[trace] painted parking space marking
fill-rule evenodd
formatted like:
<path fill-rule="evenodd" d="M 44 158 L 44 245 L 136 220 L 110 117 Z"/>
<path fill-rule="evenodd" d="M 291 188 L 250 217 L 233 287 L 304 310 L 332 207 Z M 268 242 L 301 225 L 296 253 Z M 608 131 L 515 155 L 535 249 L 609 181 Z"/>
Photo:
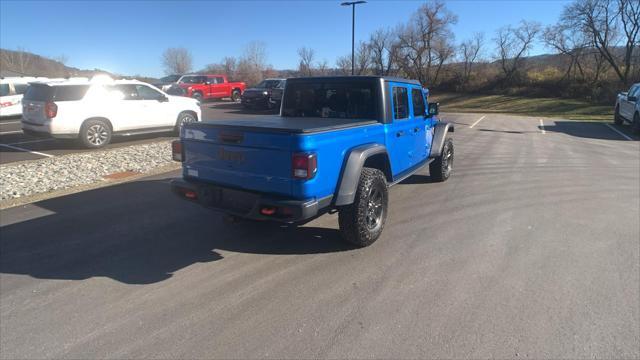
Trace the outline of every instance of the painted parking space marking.
<path fill-rule="evenodd" d="M 0 125 L 15 124 L 19 124 L 22 122 L 20 121 L 0 121 Z"/>
<path fill-rule="evenodd" d="M 53 138 L 50 138 L 46 139 L 42 139 L 23 141 L 12 143 L 7 144 L 9 145 L 17 145 L 33 143 L 46 142 L 54 141 L 57 140 Z"/>
<path fill-rule="evenodd" d="M 0 132 L 0 135 L 12 134 L 23 133 L 22 129 L 17 131 L 12 131 Z"/>
<path fill-rule="evenodd" d="M 540 130 L 542 134 L 546 134 L 546 129 L 545 131 L 543 120 L 541 119 L 539 119 L 540 126 Z"/>
<path fill-rule="evenodd" d="M 0 144 L 0 146 L 9 148 L 25 152 L 29 152 L 29 153 L 46 157 L 54 157 L 54 155 L 52 155 L 36 151 L 31 150 L 24 148 L 19 147 L 7 144 Z"/>
<path fill-rule="evenodd" d="M 603 124 L 605 125 L 612 130 L 623 137 L 624 138 L 629 141 L 632 141 L 633 139 L 617 129 L 609 124 L 605 123 Z"/>
<path fill-rule="evenodd" d="M 471 125 L 470 126 L 469 128 L 473 128 L 474 127 L 487 116 L 484 115 L 481 117 Z"/>

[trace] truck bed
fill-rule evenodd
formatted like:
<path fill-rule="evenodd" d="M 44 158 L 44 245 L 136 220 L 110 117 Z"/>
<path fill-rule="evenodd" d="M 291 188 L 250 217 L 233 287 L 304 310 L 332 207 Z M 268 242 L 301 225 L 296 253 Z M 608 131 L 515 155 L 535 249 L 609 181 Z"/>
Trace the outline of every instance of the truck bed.
<path fill-rule="evenodd" d="M 362 120 L 352 119 L 330 118 L 298 117 L 287 117 L 274 116 L 248 120 L 206 120 L 199 123 L 188 124 L 190 128 L 205 127 L 213 127 L 236 128 L 239 130 L 265 132 L 290 133 L 297 133 L 301 134 L 321 132 L 375 124 L 379 122 L 375 120 Z"/>

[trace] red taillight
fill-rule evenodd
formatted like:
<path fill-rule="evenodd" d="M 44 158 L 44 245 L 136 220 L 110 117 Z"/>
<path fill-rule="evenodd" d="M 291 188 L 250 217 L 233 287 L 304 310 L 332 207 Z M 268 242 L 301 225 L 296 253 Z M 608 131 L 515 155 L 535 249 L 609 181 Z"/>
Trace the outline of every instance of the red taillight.
<path fill-rule="evenodd" d="M 57 105 L 55 103 L 51 102 L 47 102 L 45 105 L 45 113 L 46 117 L 51 119 L 56 117 L 58 109 Z"/>
<path fill-rule="evenodd" d="M 183 151 L 182 142 L 179 140 L 174 140 L 172 143 L 172 160 L 182 162 L 183 160 Z"/>
<path fill-rule="evenodd" d="M 292 177 L 300 179 L 310 179 L 314 177 L 317 171 L 317 158 L 316 154 L 302 153 L 293 154 L 292 161 Z"/>
<path fill-rule="evenodd" d="M 0 103 L 0 107 L 7 107 L 12 105 L 14 104 L 10 101 L 8 102 L 6 102 Z"/>

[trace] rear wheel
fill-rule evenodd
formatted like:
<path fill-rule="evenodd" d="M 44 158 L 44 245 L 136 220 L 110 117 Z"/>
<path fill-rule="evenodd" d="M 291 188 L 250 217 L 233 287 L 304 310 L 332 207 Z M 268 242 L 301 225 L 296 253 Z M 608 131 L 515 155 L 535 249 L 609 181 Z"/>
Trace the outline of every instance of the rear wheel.
<path fill-rule="evenodd" d="M 96 119 L 84 121 L 80 131 L 79 138 L 84 146 L 88 148 L 100 148 L 110 143 L 112 135 L 111 127 L 104 120 Z"/>
<path fill-rule="evenodd" d="M 631 128 L 632 132 L 636 134 L 640 134 L 640 113 L 635 113 L 631 126 Z"/>
<path fill-rule="evenodd" d="M 231 101 L 236 102 L 240 101 L 241 95 L 240 91 L 236 90 L 235 89 L 232 93 L 231 97 Z"/>
<path fill-rule="evenodd" d="M 442 153 L 429 165 L 430 175 L 432 179 L 438 182 L 442 182 L 447 180 L 450 176 L 453 164 L 454 156 L 454 149 L 453 142 L 451 138 L 447 138 L 443 147 Z"/>
<path fill-rule="evenodd" d="M 371 168 L 363 168 L 359 181 L 354 200 L 352 204 L 342 207 L 339 212 L 339 225 L 343 238 L 348 242 L 359 247 L 365 247 L 370 245 L 378 239 L 382 232 L 386 221 L 388 202 L 388 193 L 386 179 L 384 175 L 380 170 Z"/>
<path fill-rule="evenodd" d="M 620 115 L 619 111 L 619 107 L 617 107 L 615 108 L 614 119 L 614 124 L 619 125 L 621 125 L 623 122 L 623 120 L 621 116 Z"/>

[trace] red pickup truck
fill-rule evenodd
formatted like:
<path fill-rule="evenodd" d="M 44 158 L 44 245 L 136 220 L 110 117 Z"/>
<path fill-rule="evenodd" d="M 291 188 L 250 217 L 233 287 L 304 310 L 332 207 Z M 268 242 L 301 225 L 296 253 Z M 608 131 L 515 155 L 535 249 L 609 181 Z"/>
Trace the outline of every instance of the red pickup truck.
<path fill-rule="evenodd" d="M 184 91 L 184 95 L 199 100 L 229 98 L 233 101 L 239 101 L 246 87 L 245 82 L 229 82 L 226 75 L 215 75 L 184 75 L 178 80 L 178 84 Z"/>

